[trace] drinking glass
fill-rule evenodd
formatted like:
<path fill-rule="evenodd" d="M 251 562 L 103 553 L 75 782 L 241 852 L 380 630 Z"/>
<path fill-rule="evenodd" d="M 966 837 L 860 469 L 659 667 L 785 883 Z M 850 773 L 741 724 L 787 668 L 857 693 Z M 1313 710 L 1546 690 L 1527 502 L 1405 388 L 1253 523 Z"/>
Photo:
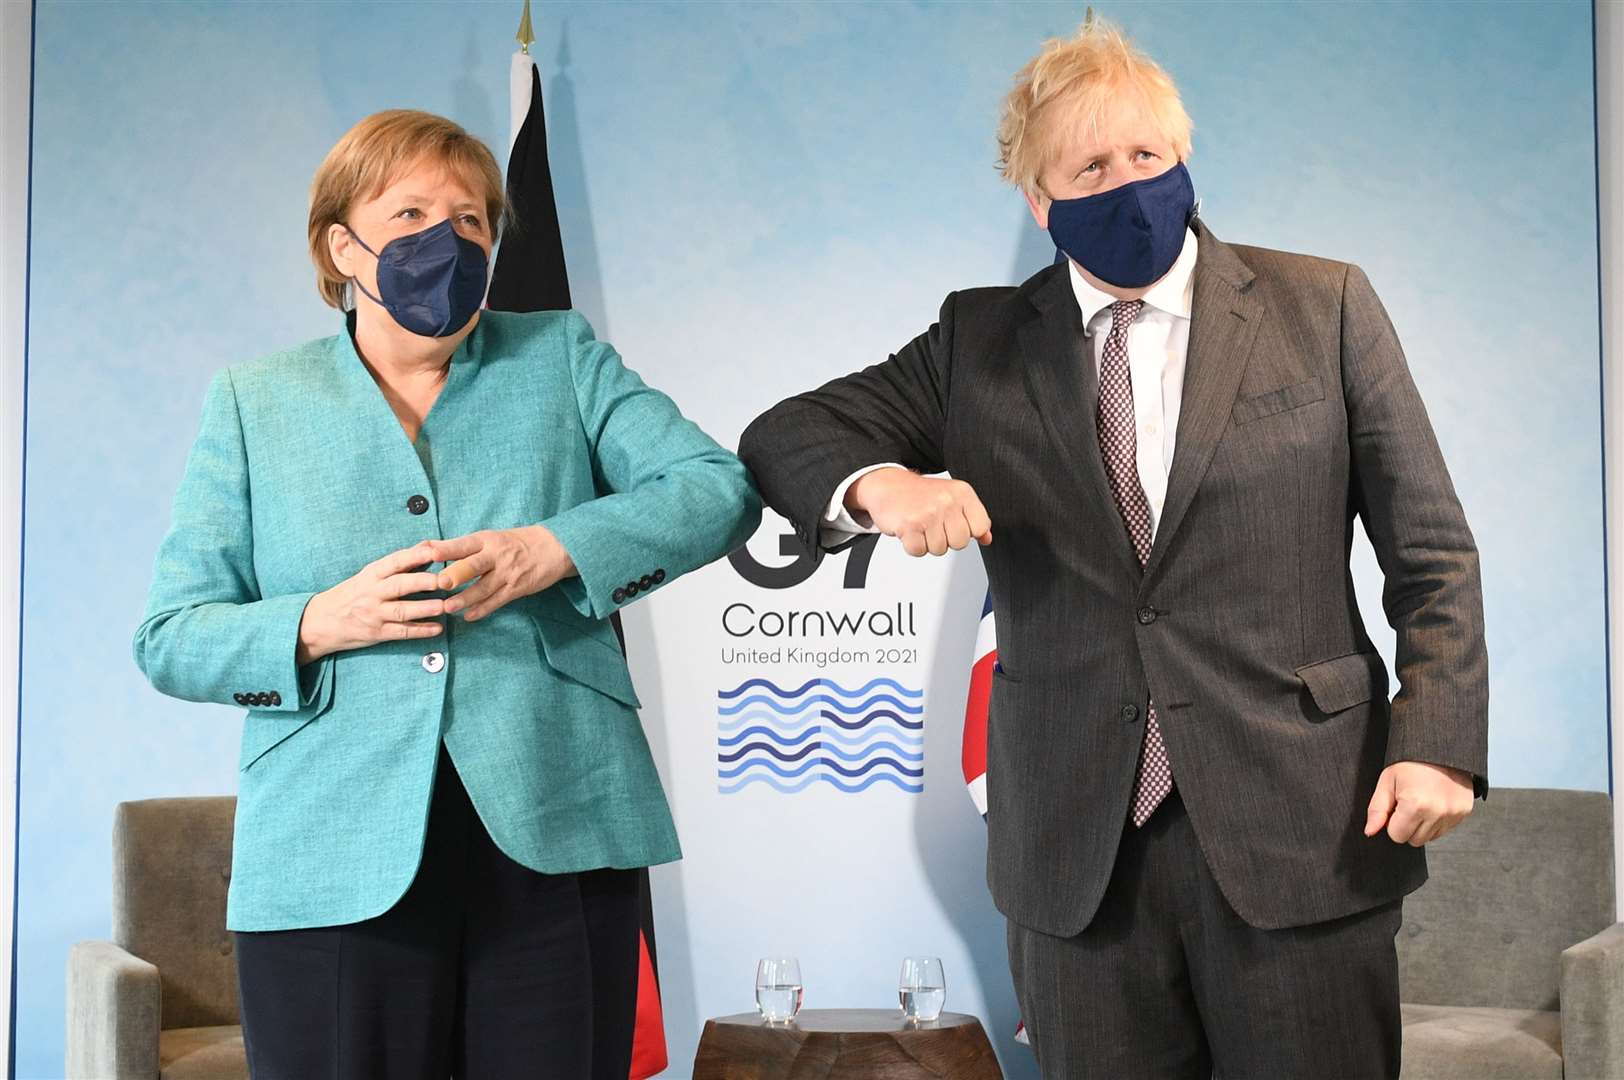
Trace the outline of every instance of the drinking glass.
<path fill-rule="evenodd" d="M 803 996 L 803 985 L 798 959 L 791 957 L 768 957 L 758 961 L 756 976 L 756 1003 L 761 1014 L 768 1023 L 786 1023 L 792 1021 L 800 1010 Z"/>
<path fill-rule="evenodd" d="M 941 960 L 934 957 L 910 957 L 903 960 L 899 988 L 899 998 L 904 1017 L 911 1022 L 935 1022 L 940 1016 L 945 1003 L 945 980 Z"/>

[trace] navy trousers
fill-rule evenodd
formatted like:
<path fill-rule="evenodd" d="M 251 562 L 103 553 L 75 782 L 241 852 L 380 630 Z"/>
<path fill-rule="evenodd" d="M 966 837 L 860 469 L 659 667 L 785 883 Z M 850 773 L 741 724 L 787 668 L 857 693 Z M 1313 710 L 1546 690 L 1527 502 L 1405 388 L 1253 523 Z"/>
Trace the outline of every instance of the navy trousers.
<path fill-rule="evenodd" d="M 638 881 L 635 870 L 603 870 L 553 876 L 534 872 L 502 854 L 483 827 L 448 755 L 442 745 L 421 866 L 410 888 L 392 910 L 363 922 L 322 928 L 236 934 L 240 1004 L 250 1071 L 254 1080 L 492 1080 L 541 1077 L 560 1080 L 626 1080 L 631 1054 L 639 957 Z"/>

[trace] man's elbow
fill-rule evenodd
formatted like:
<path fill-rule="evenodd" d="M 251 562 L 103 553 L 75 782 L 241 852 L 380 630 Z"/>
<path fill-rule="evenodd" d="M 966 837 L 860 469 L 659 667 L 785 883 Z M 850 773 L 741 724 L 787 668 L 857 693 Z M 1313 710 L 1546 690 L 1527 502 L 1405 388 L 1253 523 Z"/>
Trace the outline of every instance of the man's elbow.
<path fill-rule="evenodd" d="M 764 451 L 765 437 L 763 425 L 769 414 L 762 414 L 750 423 L 740 436 L 738 448 L 738 456 L 752 474 L 756 471 L 755 462 L 759 462 Z"/>
<path fill-rule="evenodd" d="M 781 423 L 789 402 L 785 401 L 776 405 L 761 414 L 748 425 L 740 437 L 738 455 L 753 475 L 759 476 L 777 448 L 782 446 Z"/>

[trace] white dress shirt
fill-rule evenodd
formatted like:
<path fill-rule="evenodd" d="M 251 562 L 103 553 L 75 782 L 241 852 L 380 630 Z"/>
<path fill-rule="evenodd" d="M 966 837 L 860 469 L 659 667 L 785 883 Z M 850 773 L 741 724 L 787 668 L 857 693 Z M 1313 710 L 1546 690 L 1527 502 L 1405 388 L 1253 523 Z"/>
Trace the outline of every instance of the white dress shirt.
<path fill-rule="evenodd" d="M 1143 295 L 1144 306 L 1128 330 L 1128 353 L 1136 422 L 1137 472 L 1149 506 L 1153 539 L 1162 515 L 1180 411 L 1188 345 L 1197 241 L 1195 234 L 1187 228 L 1184 244 L 1172 268 Z M 1112 325 L 1111 308 L 1116 299 L 1086 282 L 1074 261 L 1068 260 L 1068 269 L 1098 377 L 1104 344 Z M 844 507 L 844 496 L 853 482 L 878 468 L 903 467 L 891 462 L 868 466 L 848 476 L 834 492 L 821 523 L 820 542 L 825 547 L 836 546 L 856 534 L 878 532 L 864 513 L 859 520 Z"/>

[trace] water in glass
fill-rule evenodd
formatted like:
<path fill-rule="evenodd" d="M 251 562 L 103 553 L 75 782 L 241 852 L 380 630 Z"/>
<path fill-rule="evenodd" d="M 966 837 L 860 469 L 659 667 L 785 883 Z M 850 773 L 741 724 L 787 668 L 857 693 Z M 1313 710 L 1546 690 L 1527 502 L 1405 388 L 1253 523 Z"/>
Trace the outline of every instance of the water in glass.
<path fill-rule="evenodd" d="M 756 1001 L 758 1009 L 765 1020 L 774 1023 L 788 1022 L 794 1019 L 802 1006 L 803 988 L 798 961 L 791 957 L 762 958 L 758 963 L 756 978 Z"/>
<path fill-rule="evenodd" d="M 905 1019 L 915 1022 L 933 1022 L 939 1018 L 945 1004 L 945 980 L 940 959 L 932 957 L 911 957 L 904 960 L 899 985 L 899 1000 Z"/>

